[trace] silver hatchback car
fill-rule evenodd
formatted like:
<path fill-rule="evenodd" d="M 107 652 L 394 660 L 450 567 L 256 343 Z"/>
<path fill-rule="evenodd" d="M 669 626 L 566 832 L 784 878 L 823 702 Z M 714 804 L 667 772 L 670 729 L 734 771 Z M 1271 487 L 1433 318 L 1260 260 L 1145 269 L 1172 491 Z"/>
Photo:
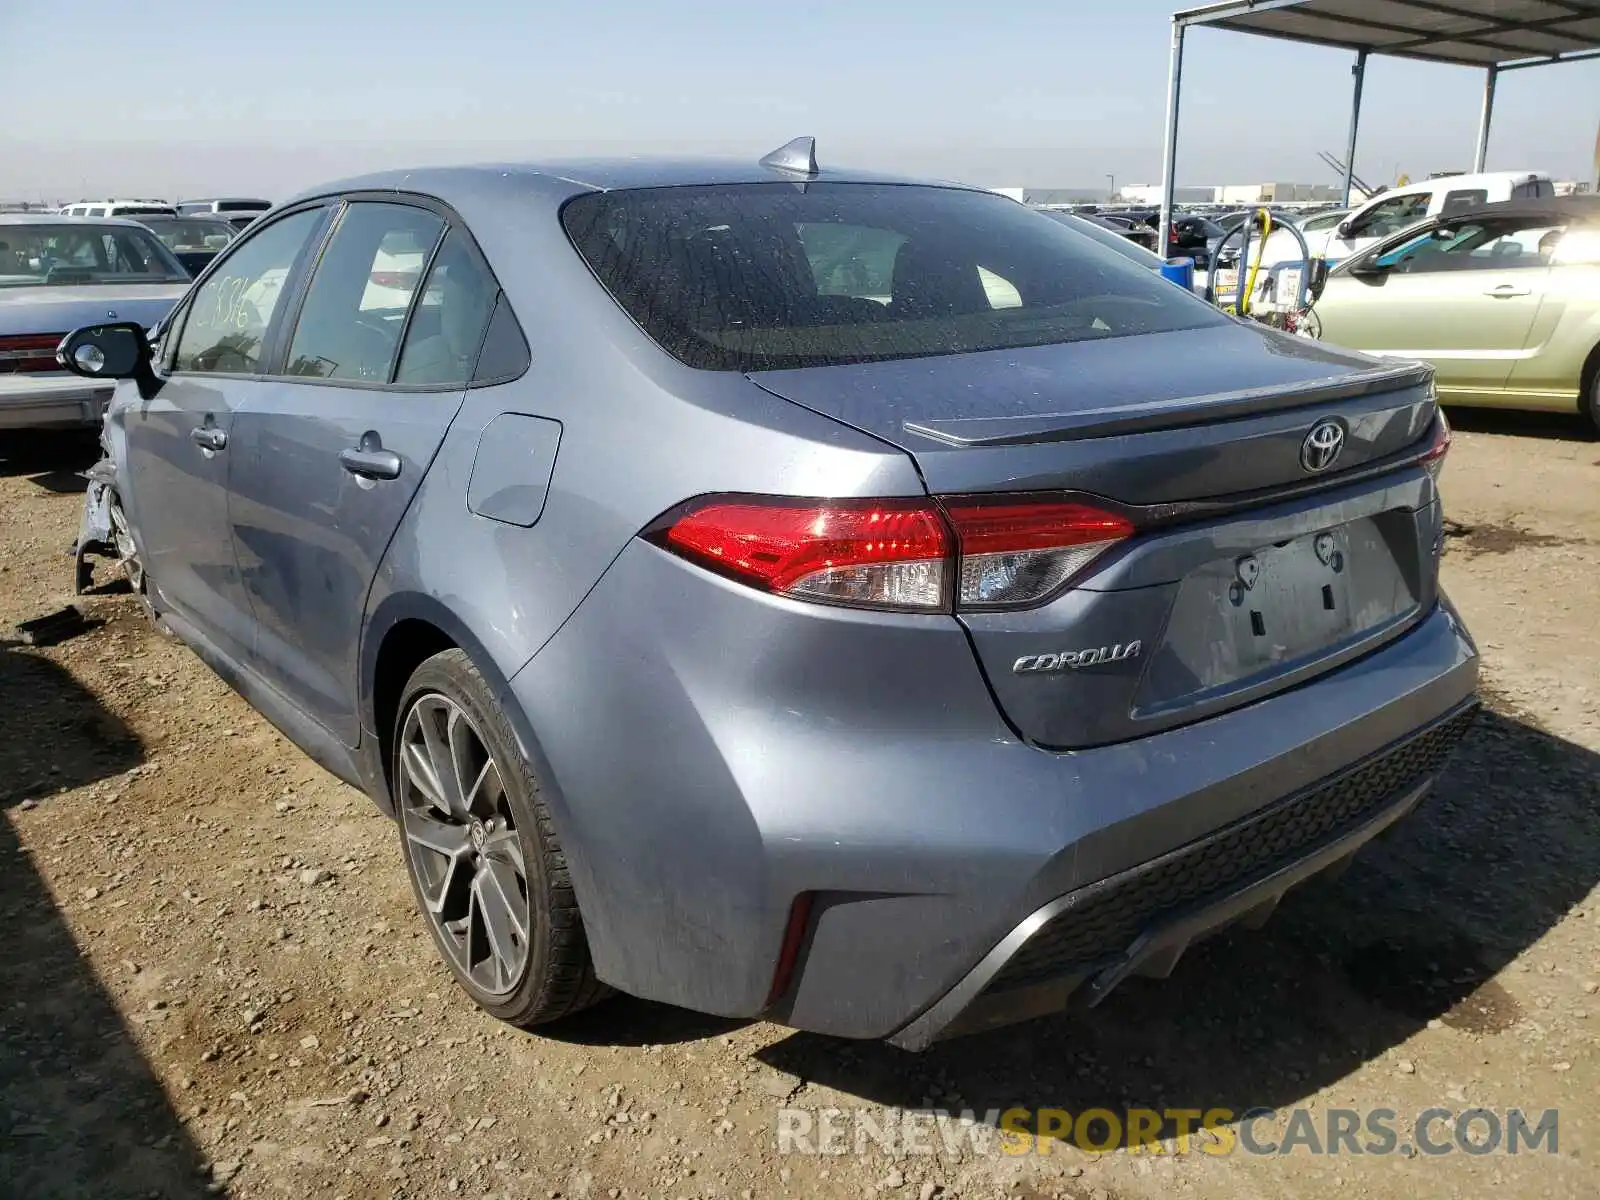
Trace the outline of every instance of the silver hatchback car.
<path fill-rule="evenodd" d="M 420 170 L 318 188 L 263 217 L 218 257 L 152 339 L 134 325 L 79 329 L 58 351 L 73 371 L 122 379 L 106 425 L 107 459 L 85 514 L 85 544 L 114 544 L 157 616 L 308 753 L 394 815 L 419 906 L 460 985 L 490 1013 L 524 1026 L 559 1018 L 614 989 L 695 1009 L 919 1048 L 940 1037 L 1099 999 L 1131 972 L 1164 974 L 1194 940 L 1237 920 L 1264 918 L 1291 885 L 1340 862 L 1419 803 L 1473 713 L 1477 652 L 1437 584 L 1442 535 L 1436 479 L 1449 440 L 1429 374 L 1238 322 L 1068 228 L 988 192 L 822 170 L 804 139 L 754 164 L 622 162 Z"/>

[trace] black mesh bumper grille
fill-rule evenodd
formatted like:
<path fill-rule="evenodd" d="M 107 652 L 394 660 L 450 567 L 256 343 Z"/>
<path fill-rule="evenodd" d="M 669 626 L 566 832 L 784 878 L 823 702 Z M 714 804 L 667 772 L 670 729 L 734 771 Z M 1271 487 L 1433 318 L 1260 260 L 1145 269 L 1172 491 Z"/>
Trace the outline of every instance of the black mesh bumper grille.
<path fill-rule="evenodd" d="M 1081 974 L 1123 955 L 1140 934 L 1171 915 L 1223 897 L 1273 873 L 1367 821 L 1438 772 L 1475 717 L 1471 709 L 1433 727 L 1338 776 L 1259 811 L 1218 832 L 1084 892 L 1082 901 L 1052 919 L 1022 946 L 986 988 L 991 993 Z"/>

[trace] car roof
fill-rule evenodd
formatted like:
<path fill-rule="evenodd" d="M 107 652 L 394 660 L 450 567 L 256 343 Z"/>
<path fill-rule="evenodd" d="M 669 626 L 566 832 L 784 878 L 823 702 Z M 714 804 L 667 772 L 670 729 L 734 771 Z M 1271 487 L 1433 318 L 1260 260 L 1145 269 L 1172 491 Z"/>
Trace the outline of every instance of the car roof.
<path fill-rule="evenodd" d="M 95 226 L 118 226 L 138 229 L 143 228 L 141 222 L 121 217 L 76 217 L 50 213 L 0 213 L 0 224 L 9 226 L 30 225 L 72 225 Z"/>
<path fill-rule="evenodd" d="M 259 203 L 270 204 L 271 202 L 260 197 L 238 196 L 219 196 L 215 197 L 194 197 L 175 202 L 177 204 L 233 203 Z"/>
<path fill-rule="evenodd" d="M 1575 195 L 1540 199 L 1524 199 L 1505 201 L 1465 208 L 1437 217 L 1435 221 L 1452 223 L 1465 219 L 1548 219 L 1553 223 L 1573 221 L 1600 221 L 1600 196 Z"/>
<path fill-rule="evenodd" d="M 563 198 L 584 192 L 684 186 L 765 183 L 849 182 L 856 183 L 921 184 L 987 192 L 971 185 L 852 170 L 824 168 L 814 175 L 806 176 L 764 166 L 753 160 L 666 158 L 620 158 L 552 161 L 541 163 L 497 163 L 388 171 L 345 179 L 308 189 L 291 202 L 353 191 L 418 192 L 450 201 L 453 196 L 500 192 L 520 185 Z"/>

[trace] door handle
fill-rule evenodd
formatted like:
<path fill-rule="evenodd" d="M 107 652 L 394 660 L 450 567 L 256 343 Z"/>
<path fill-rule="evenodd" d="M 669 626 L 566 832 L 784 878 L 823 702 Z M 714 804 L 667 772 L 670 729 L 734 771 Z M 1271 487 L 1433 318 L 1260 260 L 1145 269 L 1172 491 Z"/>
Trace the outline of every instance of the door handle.
<path fill-rule="evenodd" d="M 209 424 L 192 428 L 189 439 L 204 450 L 214 452 L 225 449 L 228 439 L 225 431 Z"/>
<path fill-rule="evenodd" d="M 375 480 L 392 480 L 398 478 L 402 469 L 402 460 L 397 453 L 382 448 L 380 443 L 369 446 L 368 438 L 364 438 L 360 447 L 346 448 L 339 453 L 339 461 L 346 471 L 358 477 Z"/>
<path fill-rule="evenodd" d="M 1491 298 L 1506 298 L 1523 297 L 1531 295 L 1531 289 L 1518 288 L 1514 285 L 1506 284 L 1483 293 Z"/>

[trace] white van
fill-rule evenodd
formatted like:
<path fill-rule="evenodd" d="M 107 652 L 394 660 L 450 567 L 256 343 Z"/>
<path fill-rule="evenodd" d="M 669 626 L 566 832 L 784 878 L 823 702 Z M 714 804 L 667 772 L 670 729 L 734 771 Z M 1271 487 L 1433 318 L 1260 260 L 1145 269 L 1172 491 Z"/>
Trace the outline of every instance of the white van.
<path fill-rule="evenodd" d="M 1424 219 L 1486 204 L 1519 199 L 1547 199 L 1554 196 L 1553 178 L 1546 173 L 1525 171 L 1451 175 L 1397 187 L 1372 197 L 1331 228 L 1312 230 L 1301 227 L 1312 258 L 1325 258 L 1330 268 L 1386 237 Z M 1272 265 L 1299 260 L 1299 246 L 1291 233 L 1273 231 L 1259 257 L 1263 272 Z M 1217 291 L 1231 293 L 1237 280 L 1236 270 L 1218 270 Z M 1259 242 L 1251 242 L 1250 263 L 1257 261 Z M 1240 241 L 1236 237 L 1228 244 L 1235 257 Z"/>

